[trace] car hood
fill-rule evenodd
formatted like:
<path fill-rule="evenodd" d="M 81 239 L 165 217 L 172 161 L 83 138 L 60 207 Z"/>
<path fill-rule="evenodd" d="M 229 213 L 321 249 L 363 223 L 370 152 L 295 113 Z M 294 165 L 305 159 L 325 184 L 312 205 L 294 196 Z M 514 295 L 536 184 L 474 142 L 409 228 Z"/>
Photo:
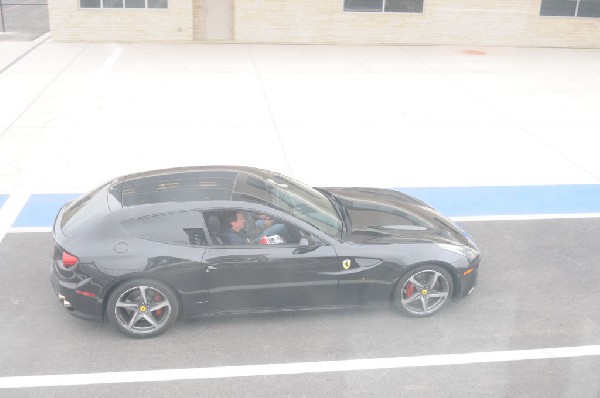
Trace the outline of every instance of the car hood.
<path fill-rule="evenodd" d="M 441 243 L 451 243 L 465 245 L 476 248 L 474 244 L 461 228 L 434 208 L 413 197 L 394 190 L 371 188 L 324 188 L 334 196 L 342 203 L 349 221 L 349 235 L 346 240 L 356 243 L 393 243 L 410 241 L 433 241 Z"/>

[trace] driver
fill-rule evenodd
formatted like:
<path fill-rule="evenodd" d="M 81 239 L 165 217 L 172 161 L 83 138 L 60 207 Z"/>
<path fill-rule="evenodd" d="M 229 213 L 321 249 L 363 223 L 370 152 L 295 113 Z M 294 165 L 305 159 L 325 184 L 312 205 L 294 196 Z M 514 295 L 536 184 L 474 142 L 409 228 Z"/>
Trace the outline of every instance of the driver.
<path fill-rule="evenodd" d="M 225 244 L 238 245 L 245 245 L 251 243 L 241 231 L 244 227 L 245 223 L 244 215 L 241 211 L 237 211 L 226 214 L 224 221 L 227 226 L 228 226 L 222 235 L 222 238 Z"/>

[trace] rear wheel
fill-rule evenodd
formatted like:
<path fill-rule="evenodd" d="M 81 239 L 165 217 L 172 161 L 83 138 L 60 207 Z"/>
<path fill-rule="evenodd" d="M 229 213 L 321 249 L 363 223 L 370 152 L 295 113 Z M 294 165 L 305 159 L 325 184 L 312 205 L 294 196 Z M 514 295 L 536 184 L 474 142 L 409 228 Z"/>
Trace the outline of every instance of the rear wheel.
<path fill-rule="evenodd" d="M 171 288 L 160 282 L 147 279 L 134 279 L 118 286 L 109 297 L 106 310 L 108 319 L 121 332 L 131 337 L 142 338 L 154 337 L 162 333 L 170 327 L 176 320 L 179 310 L 178 300 Z"/>
<path fill-rule="evenodd" d="M 400 279 L 394 292 L 393 298 L 393 302 L 396 308 L 401 312 L 407 315 L 415 317 L 423 317 L 432 315 L 441 309 L 448 301 L 451 298 L 453 290 L 453 283 L 450 274 L 442 267 L 435 265 L 419 266 L 413 269 Z"/>

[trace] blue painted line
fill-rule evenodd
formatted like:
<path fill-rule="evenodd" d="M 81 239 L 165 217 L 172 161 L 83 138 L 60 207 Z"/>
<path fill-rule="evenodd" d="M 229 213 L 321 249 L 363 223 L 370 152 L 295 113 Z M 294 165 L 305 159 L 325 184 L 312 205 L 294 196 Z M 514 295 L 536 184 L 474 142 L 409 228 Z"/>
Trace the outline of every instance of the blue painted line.
<path fill-rule="evenodd" d="M 416 197 L 431 205 L 449 217 L 555 214 L 573 214 L 600 213 L 600 184 L 596 185 L 563 185 L 541 186 L 471 187 L 406 188 L 394 188 L 400 191 Z M 12 227 L 51 227 L 58 211 L 63 204 L 76 198 L 81 194 L 34 194 L 29 199 Z M 0 195 L 0 205 L 7 200 L 8 195 Z"/>
<path fill-rule="evenodd" d="M 0 209 L 8 199 L 9 196 L 7 195 L 0 195 Z"/>
<path fill-rule="evenodd" d="M 18 216 L 13 225 L 13 227 L 51 227 L 59 210 L 65 203 L 77 198 L 81 194 L 33 194 L 29 199 Z"/>
<path fill-rule="evenodd" d="M 477 216 L 554 214 L 567 214 L 600 213 L 600 185 L 555 185 L 551 186 L 519 186 L 497 187 L 463 187 L 441 188 L 400 188 L 396 189 L 420 199 L 436 208 L 446 215 L 452 217 Z"/>

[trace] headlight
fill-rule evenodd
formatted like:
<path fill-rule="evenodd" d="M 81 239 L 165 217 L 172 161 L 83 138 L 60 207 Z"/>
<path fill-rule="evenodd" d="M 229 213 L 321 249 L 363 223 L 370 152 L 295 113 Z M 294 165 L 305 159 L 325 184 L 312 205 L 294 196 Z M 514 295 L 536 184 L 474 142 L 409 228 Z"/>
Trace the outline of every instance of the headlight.
<path fill-rule="evenodd" d="M 466 257 L 470 261 L 472 261 L 478 257 L 480 253 L 476 250 L 466 246 L 460 246 L 448 244 L 443 244 L 439 243 L 438 246 L 448 251 L 462 255 Z"/>

